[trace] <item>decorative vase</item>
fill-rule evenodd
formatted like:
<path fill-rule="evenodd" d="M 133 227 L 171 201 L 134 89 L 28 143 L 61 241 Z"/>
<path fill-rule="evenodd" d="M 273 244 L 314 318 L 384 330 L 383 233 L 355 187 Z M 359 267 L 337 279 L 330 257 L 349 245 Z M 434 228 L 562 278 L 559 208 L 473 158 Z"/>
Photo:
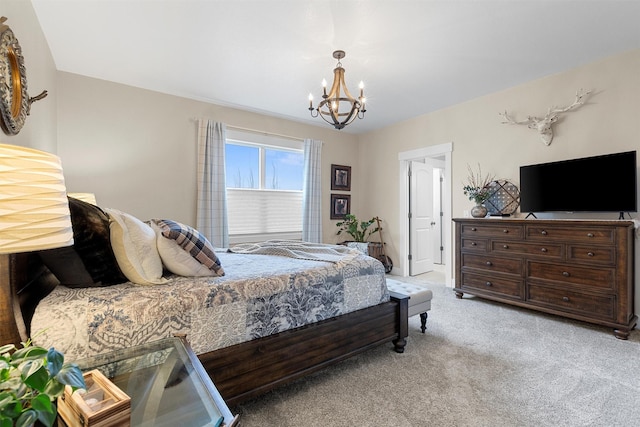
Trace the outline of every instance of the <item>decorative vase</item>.
<path fill-rule="evenodd" d="M 471 209 L 471 213 L 472 217 L 477 218 L 485 218 L 488 212 L 487 208 L 483 205 L 481 204 L 477 204 Z"/>

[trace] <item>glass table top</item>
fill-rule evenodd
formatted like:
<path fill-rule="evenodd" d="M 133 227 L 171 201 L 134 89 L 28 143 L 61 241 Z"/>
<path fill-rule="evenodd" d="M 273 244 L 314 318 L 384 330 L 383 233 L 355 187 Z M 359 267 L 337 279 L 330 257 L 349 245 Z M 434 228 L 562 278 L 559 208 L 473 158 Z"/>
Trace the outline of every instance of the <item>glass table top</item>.
<path fill-rule="evenodd" d="M 230 426 L 234 424 L 234 418 L 216 388 L 191 349 L 179 338 L 167 338 L 159 341 L 76 361 L 83 371 L 98 369 L 118 387 L 131 398 L 131 426 Z"/>

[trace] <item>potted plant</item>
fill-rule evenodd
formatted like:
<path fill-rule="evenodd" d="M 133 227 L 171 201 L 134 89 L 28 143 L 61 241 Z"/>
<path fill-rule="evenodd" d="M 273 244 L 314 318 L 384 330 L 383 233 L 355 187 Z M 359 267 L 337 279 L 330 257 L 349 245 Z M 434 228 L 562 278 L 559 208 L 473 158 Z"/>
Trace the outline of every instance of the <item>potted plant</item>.
<path fill-rule="evenodd" d="M 65 384 L 71 386 L 73 390 L 86 388 L 81 369 L 74 363 L 64 363 L 64 355 L 53 348 L 47 349 L 32 345 L 30 338 L 26 343 L 22 343 L 23 348 L 17 349 L 14 344 L 8 344 L 0 347 L 0 427 L 21 426 L 31 426 L 37 421 L 48 427 L 52 426 L 56 420 L 57 410 L 54 402 L 64 391 Z"/>
<path fill-rule="evenodd" d="M 370 228 L 376 221 L 375 217 L 366 221 L 361 221 L 357 219 L 355 215 L 347 214 L 344 220 L 336 223 L 338 230 L 336 234 L 340 235 L 344 232 L 352 237 L 355 244 L 351 245 L 347 242 L 349 246 L 353 246 L 359 249 L 363 254 L 368 254 L 368 243 L 366 243 L 371 235 L 379 231 L 379 227 Z"/>
<path fill-rule="evenodd" d="M 471 215 L 476 218 L 481 218 L 487 216 L 487 208 L 482 204 L 490 197 L 490 191 L 489 184 L 494 180 L 494 176 L 488 174 L 483 176 L 479 163 L 477 172 L 473 171 L 468 164 L 467 167 L 469 173 L 466 185 L 463 186 L 463 192 L 471 201 L 475 202 L 475 206 L 471 210 Z"/>

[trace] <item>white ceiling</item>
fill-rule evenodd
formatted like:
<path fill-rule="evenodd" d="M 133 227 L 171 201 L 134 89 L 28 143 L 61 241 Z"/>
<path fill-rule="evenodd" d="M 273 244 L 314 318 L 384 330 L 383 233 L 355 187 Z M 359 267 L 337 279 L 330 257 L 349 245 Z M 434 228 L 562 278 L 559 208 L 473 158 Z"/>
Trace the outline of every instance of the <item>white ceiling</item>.
<path fill-rule="evenodd" d="M 341 132 L 362 133 L 603 58 L 610 55 L 640 47 L 640 1 L 594 0 L 510 0 L 440 1 L 430 0 L 365 0 L 355 1 L 297 0 L 283 1 L 207 0 L 31 0 L 59 70 L 227 106 L 329 127 L 320 119 L 309 118 L 308 93 L 319 99 L 323 77 L 331 83 L 336 60 L 331 55 L 336 48 L 347 51 L 343 60 L 348 88 L 355 94 L 360 80 L 364 80 L 368 111 L 364 120 L 357 120 Z"/>

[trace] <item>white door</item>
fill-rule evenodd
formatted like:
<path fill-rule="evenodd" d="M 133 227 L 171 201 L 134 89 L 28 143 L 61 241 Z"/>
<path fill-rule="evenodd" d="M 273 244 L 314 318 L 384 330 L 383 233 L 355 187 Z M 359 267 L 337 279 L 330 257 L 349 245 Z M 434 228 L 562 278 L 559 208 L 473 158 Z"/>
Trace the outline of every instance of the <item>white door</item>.
<path fill-rule="evenodd" d="M 410 261 L 410 276 L 421 274 L 433 270 L 433 227 L 436 223 L 433 216 L 433 166 L 423 163 L 411 161 L 410 168 L 409 211 Z"/>
<path fill-rule="evenodd" d="M 443 264 L 443 238 L 442 215 L 442 189 L 444 176 L 443 175 L 443 170 L 434 164 L 434 172 L 433 177 L 434 181 L 433 194 L 433 220 L 435 223 L 432 228 L 431 232 L 433 237 L 431 238 L 433 259 L 434 264 Z"/>

